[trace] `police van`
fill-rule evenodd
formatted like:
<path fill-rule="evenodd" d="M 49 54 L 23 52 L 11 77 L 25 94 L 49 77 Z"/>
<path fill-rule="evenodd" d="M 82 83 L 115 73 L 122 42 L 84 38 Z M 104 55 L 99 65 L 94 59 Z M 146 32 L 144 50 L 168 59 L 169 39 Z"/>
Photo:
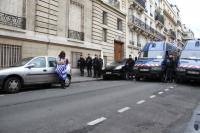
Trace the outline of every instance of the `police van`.
<path fill-rule="evenodd" d="M 170 54 L 171 54 L 176 58 L 178 57 L 179 53 L 180 50 L 173 44 L 163 41 L 156 41 L 158 42 L 154 42 L 146 43 L 146 44 L 140 52 L 138 59 L 135 63 L 134 68 L 135 80 L 137 81 L 141 79 L 142 78 L 155 78 L 159 79 L 164 80 L 165 74 L 166 66 L 164 62 L 166 61 L 166 57 Z"/>
<path fill-rule="evenodd" d="M 182 51 L 181 54 L 180 58 L 178 62 L 178 66 L 176 70 L 176 80 L 178 83 L 183 81 L 186 80 L 193 80 L 200 81 L 200 40 L 189 40 L 185 45 L 185 46 Z"/>

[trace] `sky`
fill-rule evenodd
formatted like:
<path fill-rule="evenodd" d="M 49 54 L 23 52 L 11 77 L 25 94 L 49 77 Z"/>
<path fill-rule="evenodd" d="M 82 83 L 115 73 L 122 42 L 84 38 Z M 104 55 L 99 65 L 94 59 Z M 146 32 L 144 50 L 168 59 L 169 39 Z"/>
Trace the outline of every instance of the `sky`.
<path fill-rule="evenodd" d="M 199 8 L 200 4 L 200 0 L 167 0 L 172 4 L 176 4 L 178 7 L 180 11 L 180 13 L 181 19 L 183 24 L 186 24 L 186 27 L 190 28 L 194 33 L 195 34 L 195 38 L 200 38 L 200 20 L 199 15 L 200 17 L 200 10 L 199 12 L 200 6 Z"/>

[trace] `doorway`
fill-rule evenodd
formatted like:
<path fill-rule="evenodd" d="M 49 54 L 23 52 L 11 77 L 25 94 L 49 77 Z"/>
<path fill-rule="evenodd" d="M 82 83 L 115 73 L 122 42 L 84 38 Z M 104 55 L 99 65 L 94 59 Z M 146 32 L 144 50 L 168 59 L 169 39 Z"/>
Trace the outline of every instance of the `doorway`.
<path fill-rule="evenodd" d="M 120 61 L 123 57 L 123 43 L 121 42 L 115 41 L 114 44 L 114 60 L 116 61 Z"/>

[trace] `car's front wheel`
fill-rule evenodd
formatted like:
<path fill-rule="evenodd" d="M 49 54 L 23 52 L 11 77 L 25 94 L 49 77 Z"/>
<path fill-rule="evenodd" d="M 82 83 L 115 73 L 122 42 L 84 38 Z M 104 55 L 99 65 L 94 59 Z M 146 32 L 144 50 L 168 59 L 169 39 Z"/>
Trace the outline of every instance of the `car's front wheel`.
<path fill-rule="evenodd" d="M 13 77 L 9 78 L 5 81 L 4 88 L 7 93 L 16 93 L 20 91 L 18 90 L 20 90 L 22 85 L 20 79 L 16 77 Z"/>

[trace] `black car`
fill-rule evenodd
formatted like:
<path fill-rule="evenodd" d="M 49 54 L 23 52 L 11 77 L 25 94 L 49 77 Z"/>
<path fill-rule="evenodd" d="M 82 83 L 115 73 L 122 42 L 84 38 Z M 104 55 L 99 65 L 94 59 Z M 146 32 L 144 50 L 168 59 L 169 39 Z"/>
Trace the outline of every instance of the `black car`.
<path fill-rule="evenodd" d="M 131 78 L 128 70 L 126 65 L 127 59 L 124 59 L 120 61 L 115 61 L 110 64 L 111 65 L 106 66 L 104 70 L 103 71 L 103 78 L 104 80 L 114 78 L 126 79 L 130 79 Z"/>

